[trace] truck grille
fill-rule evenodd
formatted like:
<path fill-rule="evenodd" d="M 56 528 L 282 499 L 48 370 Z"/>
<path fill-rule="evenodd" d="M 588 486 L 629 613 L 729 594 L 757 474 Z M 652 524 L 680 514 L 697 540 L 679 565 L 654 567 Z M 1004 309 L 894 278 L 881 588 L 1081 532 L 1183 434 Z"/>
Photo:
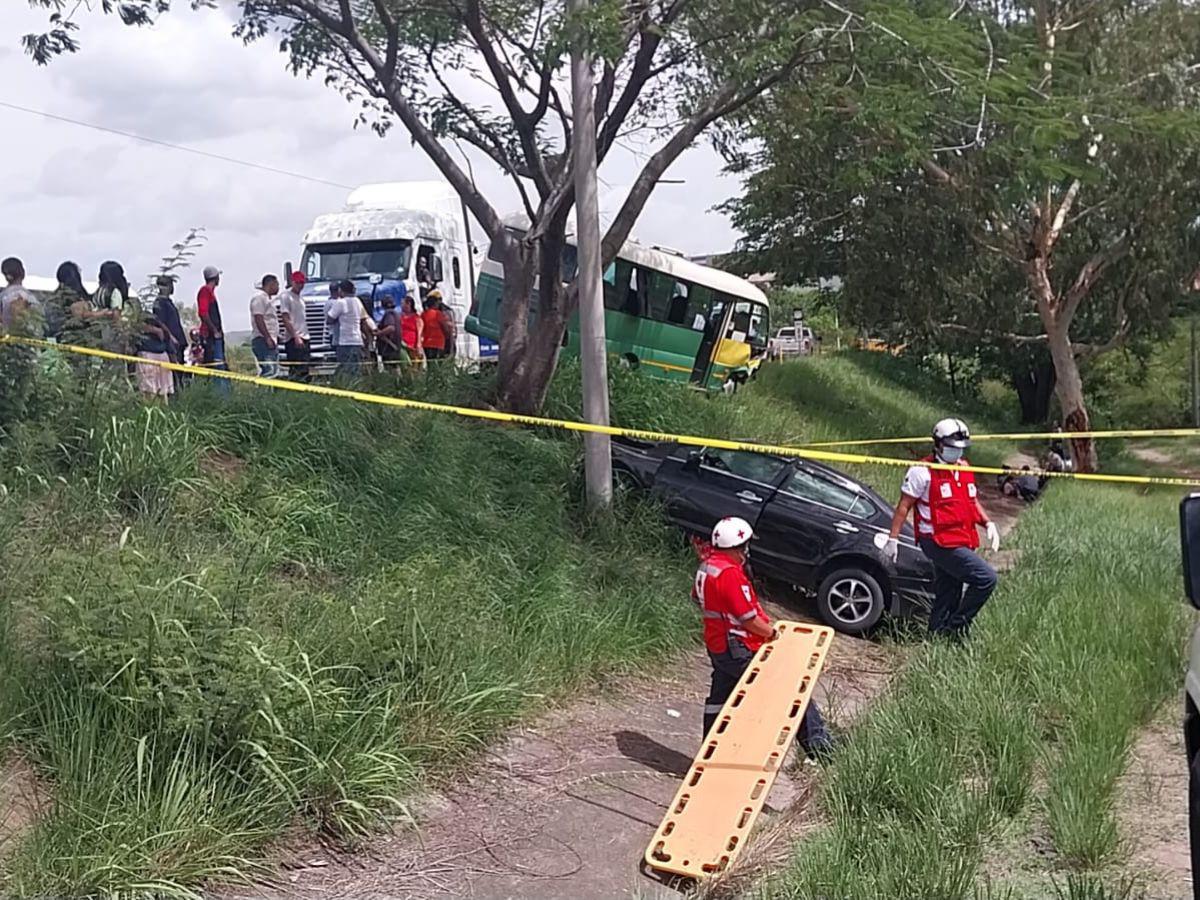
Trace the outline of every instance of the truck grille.
<path fill-rule="evenodd" d="M 328 345 L 327 322 L 324 309 L 326 303 L 322 300 L 313 301 L 309 300 L 305 302 L 306 318 L 306 323 L 309 333 L 311 347 Z"/>

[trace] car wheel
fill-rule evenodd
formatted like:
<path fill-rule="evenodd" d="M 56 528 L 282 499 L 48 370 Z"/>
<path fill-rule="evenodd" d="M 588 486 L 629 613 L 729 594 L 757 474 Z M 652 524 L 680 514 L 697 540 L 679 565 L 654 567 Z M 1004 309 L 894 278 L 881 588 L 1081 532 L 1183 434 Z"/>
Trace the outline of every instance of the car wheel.
<path fill-rule="evenodd" d="M 877 579 L 872 575 L 860 569 L 847 568 L 834 571 L 823 580 L 818 590 L 817 599 L 818 612 L 824 622 L 838 631 L 846 634 L 857 635 L 865 633 L 878 622 L 884 612 L 884 592 Z"/>
<path fill-rule="evenodd" d="M 613 495 L 622 497 L 635 495 L 641 493 L 641 485 L 637 477 L 629 470 L 616 465 L 612 470 Z"/>

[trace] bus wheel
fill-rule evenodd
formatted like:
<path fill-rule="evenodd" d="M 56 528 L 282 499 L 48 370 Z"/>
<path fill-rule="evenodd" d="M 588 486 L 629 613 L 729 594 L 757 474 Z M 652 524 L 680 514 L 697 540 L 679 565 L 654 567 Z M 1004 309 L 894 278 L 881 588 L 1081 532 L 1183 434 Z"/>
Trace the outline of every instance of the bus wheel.
<path fill-rule="evenodd" d="M 622 368 L 629 369 L 638 369 L 640 362 L 637 356 L 632 353 L 625 353 L 620 356 L 619 360 L 619 364 Z"/>

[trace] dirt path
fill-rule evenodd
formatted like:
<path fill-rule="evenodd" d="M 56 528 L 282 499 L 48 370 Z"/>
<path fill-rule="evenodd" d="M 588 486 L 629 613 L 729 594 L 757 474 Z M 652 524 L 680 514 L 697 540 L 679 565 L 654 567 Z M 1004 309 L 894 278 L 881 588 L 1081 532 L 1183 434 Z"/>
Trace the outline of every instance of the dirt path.
<path fill-rule="evenodd" d="M 1129 854 L 1126 868 L 1145 886 L 1147 900 L 1188 900 L 1192 897 L 1187 807 L 1188 784 L 1186 759 L 1178 703 L 1172 702 L 1139 736 L 1131 751 L 1126 771 L 1119 782 L 1116 808 Z"/>
<path fill-rule="evenodd" d="M 414 811 L 419 828 L 386 835 L 363 853 L 338 857 L 310 847 L 285 863 L 274 883 L 221 895 L 226 900 L 298 898 L 302 900 L 415 900 L 419 898 L 462 897 L 477 900 L 610 900 L 623 897 L 676 898 L 679 893 L 639 871 L 641 856 L 696 752 L 710 667 L 700 649 L 682 655 L 668 674 L 615 683 L 599 698 L 582 699 L 519 730 L 481 759 L 471 777 L 426 796 Z M 903 660 L 906 649 L 838 635 L 834 641 L 816 695 L 834 725 L 845 728 L 883 690 Z M 758 835 L 773 832 L 783 850 L 820 814 L 807 805 L 821 770 L 808 764 L 785 769 L 771 792 Z M 985 485 L 985 504 L 1006 534 L 1023 504 L 1000 495 Z M 805 618 L 804 611 L 767 602 L 772 617 Z"/>
<path fill-rule="evenodd" d="M 444 897 L 602 900 L 620 897 L 676 897 L 676 892 L 638 873 L 640 858 L 696 751 L 709 665 L 699 650 L 682 657 L 679 668 L 669 676 L 617 684 L 603 699 L 582 700 L 519 731 L 485 757 L 468 781 L 428 797 L 416 812 L 420 829 L 388 836 L 373 846 L 370 854 L 338 859 L 309 849 L 281 872 L 276 884 L 240 891 L 227 897 L 381 900 Z M 836 721 L 847 722 L 887 683 L 899 651 L 841 636 L 833 643 L 817 695 Z M 806 785 L 816 776 L 817 768 L 807 765 L 782 773 L 768 799 L 768 809 L 780 811 L 807 794 Z"/>

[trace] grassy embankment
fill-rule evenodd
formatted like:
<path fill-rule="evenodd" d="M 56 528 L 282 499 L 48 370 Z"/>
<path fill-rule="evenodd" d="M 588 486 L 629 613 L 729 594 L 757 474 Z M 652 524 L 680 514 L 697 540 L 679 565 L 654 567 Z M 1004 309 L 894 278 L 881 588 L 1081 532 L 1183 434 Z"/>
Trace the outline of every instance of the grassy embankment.
<path fill-rule="evenodd" d="M 1012 898 L 1062 896 L 1098 899 L 1130 896 L 1131 885 L 1111 866 L 1122 858 L 1113 794 L 1136 732 L 1181 685 L 1181 652 L 1188 632 L 1186 606 L 1181 599 L 1174 495 L 1159 493 L 1141 497 L 1131 489 L 1062 484 L 1025 515 L 1017 532 L 1020 566 L 1006 576 L 981 617 L 970 647 L 929 646 L 917 652 L 890 691 L 856 728 L 821 795 L 831 824 L 799 846 L 790 871 L 769 886 L 769 896 L 790 898 L 967 897 Z"/>
<path fill-rule="evenodd" d="M 591 523 L 579 511 L 578 441 L 570 437 L 238 387 L 229 402 L 197 389 L 172 409 L 145 408 L 95 375 L 77 382 L 63 372 L 38 378 L 31 398 L 5 380 L 6 435 L 0 445 L 0 584 L 7 599 L 0 625 L 0 704 L 4 749 L 31 761 L 54 800 L 5 853 L 3 893 L 10 897 L 182 896 L 204 880 L 251 875 L 270 841 L 294 823 L 351 841 L 404 811 L 400 801 L 426 779 L 460 766 L 511 722 L 595 685 L 605 673 L 650 665 L 695 639 L 695 619 L 686 597 L 692 561 L 649 509 L 623 509 L 617 523 Z M 835 358 L 766 373 L 760 386 L 736 399 L 706 397 L 616 372 L 613 402 L 618 420 L 629 424 L 770 440 L 816 440 L 925 429 L 939 410 L 936 384 L 892 384 L 872 367 L 894 360 Z M 441 399 L 477 399 L 479 380 L 442 374 L 398 386 L 403 391 Z M 576 381 L 569 370 L 556 386 L 549 412 L 571 413 Z M 898 473 L 867 473 L 891 494 Z"/>

